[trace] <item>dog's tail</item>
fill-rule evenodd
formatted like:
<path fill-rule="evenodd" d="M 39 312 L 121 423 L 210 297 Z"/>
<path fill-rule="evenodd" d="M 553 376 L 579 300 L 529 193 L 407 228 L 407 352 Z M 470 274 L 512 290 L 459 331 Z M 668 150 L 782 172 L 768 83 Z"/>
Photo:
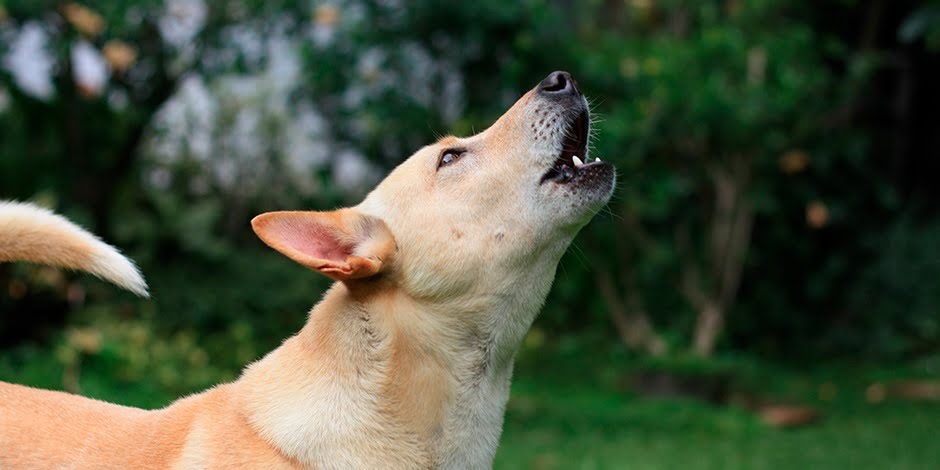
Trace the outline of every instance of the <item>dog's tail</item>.
<path fill-rule="evenodd" d="M 63 217 L 31 204 L 0 201 L 0 262 L 25 261 L 85 271 L 100 277 L 143 297 L 149 297 L 146 283 L 136 266 L 116 249 Z"/>

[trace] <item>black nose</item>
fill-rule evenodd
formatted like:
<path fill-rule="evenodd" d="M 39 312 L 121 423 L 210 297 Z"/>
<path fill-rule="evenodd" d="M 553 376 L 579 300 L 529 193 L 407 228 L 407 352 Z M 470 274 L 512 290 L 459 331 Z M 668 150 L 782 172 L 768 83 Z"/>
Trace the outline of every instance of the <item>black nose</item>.
<path fill-rule="evenodd" d="M 537 88 L 539 92 L 549 94 L 578 94 L 576 83 L 569 73 L 562 71 L 555 71 L 550 74 L 540 82 Z"/>

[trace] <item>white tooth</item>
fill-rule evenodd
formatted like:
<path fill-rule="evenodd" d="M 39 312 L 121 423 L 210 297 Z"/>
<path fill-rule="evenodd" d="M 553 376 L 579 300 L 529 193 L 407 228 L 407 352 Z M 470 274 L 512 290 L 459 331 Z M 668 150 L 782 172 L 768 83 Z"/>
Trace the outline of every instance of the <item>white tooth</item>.
<path fill-rule="evenodd" d="M 583 164 L 583 163 L 579 157 L 575 156 L 573 156 L 572 159 L 576 168 L 582 166 Z"/>
<path fill-rule="evenodd" d="M 598 156 L 595 161 L 595 163 L 597 162 L 601 162 L 601 160 Z"/>

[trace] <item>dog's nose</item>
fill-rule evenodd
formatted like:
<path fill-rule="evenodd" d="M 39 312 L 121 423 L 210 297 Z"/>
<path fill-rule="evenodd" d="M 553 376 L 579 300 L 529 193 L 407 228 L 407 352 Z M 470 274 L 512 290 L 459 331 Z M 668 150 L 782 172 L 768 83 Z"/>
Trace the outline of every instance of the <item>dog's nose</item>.
<path fill-rule="evenodd" d="M 537 88 L 540 93 L 557 95 L 566 94 L 578 94 L 576 83 L 569 73 L 562 71 L 555 71 L 550 74 L 540 82 Z"/>

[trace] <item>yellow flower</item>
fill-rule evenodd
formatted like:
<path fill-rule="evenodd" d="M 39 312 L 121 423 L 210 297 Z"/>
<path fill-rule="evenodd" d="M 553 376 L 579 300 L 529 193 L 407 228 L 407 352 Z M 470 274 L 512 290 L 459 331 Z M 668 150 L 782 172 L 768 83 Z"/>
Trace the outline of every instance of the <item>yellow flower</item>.
<path fill-rule="evenodd" d="M 62 16 L 80 33 L 90 37 L 98 36 L 104 30 L 105 22 L 101 15 L 87 7 L 73 2 L 65 4 L 61 9 Z"/>
<path fill-rule="evenodd" d="M 779 166 L 782 171 L 787 174 L 795 174 L 803 171 L 809 166 L 809 155 L 805 152 L 801 150 L 792 150 L 783 154 L 779 159 Z"/>
<path fill-rule="evenodd" d="M 827 224 L 829 217 L 828 207 L 823 203 L 819 201 L 814 201 L 807 205 L 806 212 L 806 221 L 809 226 L 816 229 L 821 228 Z"/>
<path fill-rule="evenodd" d="M 94 354 L 100 351 L 102 346 L 102 338 L 100 332 L 89 328 L 74 328 L 67 332 L 68 343 L 76 350 L 88 354 Z"/>
<path fill-rule="evenodd" d="M 646 11 L 650 10 L 653 6 L 653 0 L 627 0 L 627 3 L 631 5 L 632 7 L 637 9 Z"/>
<path fill-rule="evenodd" d="M 335 5 L 324 4 L 315 8 L 313 15 L 313 19 L 314 23 L 320 26 L 327 26 L 327 27 L 336 25 L 339 21 L 340 15 L 339 9 Z"/>
<path fill-rule="evenodd" d="M 638 75 L 639 71 L 639 65 L 635 59 L 631 58 L 625 58 L 621 60 L 619 68 L 622 75 L 627 78 L 634 78 Z"/>
<path fill-rule="evenodd" d="M 102 51 L 105 58 L 112 70 L 121 73 L 125 71 L 136 62 L 137 56 L 137 50 L 132 46 L 120 40 L 111 40 L 105 44 Z"/>

